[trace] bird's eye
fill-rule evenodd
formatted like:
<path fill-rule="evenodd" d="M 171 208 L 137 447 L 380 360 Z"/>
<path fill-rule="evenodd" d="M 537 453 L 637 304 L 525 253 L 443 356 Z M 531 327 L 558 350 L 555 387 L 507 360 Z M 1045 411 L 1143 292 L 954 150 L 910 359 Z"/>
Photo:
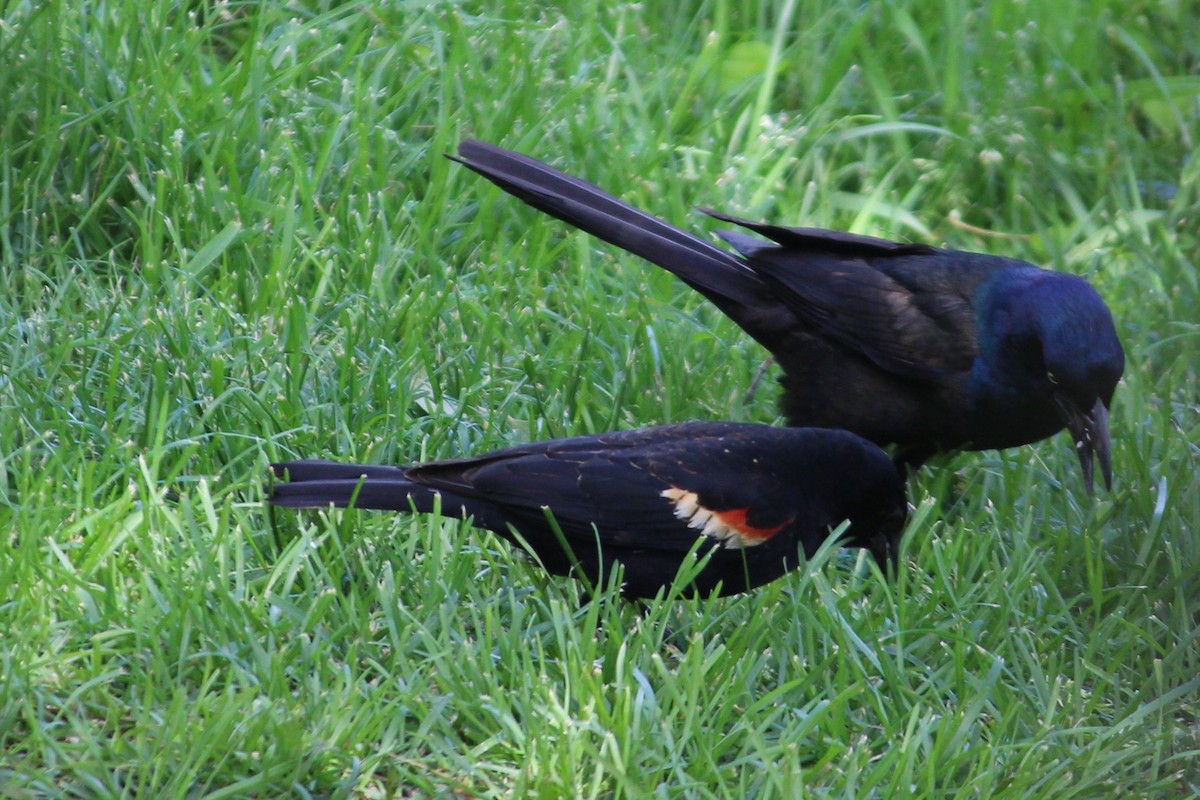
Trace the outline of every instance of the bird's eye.
<path fill-rule="evenodd" d="M 1047 371 L 1046 376 L 1049 382 L 1054 385 L 1058 385 L 1059 381 L 1057 377 L 1053 372 Z"/>

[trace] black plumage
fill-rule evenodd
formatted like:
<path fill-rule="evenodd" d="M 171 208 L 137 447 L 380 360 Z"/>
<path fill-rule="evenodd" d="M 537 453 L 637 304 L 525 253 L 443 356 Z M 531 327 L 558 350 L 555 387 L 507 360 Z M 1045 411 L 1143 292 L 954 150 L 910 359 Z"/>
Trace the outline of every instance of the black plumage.
<path fill-rule="evenodd" d="M 845 431 L 717 422 L 695 422 L 637 430 L 555 440 L 509 448 L 480 456 L 401 467 L 341 464 L 327 461 L 296 461 L 272 465 L 274 474 L 289 481 L 271 486 L 270 501 L 275 505 L 297 507 L 347 506 L 472 518 L 475 526 L 493 531 L 514 544 L 524 540 L 551 574 L 571 574 L 575 564 L 592 583 L 602 583 L 615 562 L 624 565 L 622 592 L 629 598 L 649 598 L 670 585 L 687 556 L 700 541 L 699 553 L 711 556 L 689 587 L 700 595 L 741 593 L 779 577 L 801 564 L 801 553 L 811 556 L 842 521 L 849 520 L 842 544 L 867 548 L 885 569 L 894 564 L 907 511 L 903 479 L 887 455 L 875 445 Z M 568 553 L 545 515 L 548 507 L 570 548 Z"/>
<path fill-rule="evenodd" d="M 764 236 L 766 240 L 729 230 L 719 234 L 737 253 L 694 236 L 532 158 L 480 142 L 465 141 L 455 159 L 531 205 L 672 272 L 709 299 L 773 354 L 783 370 L 781 408 L 790 425 L 845 428 L 884 446 L 895 445 L 897 461 L 915 466 L 941 450 L 1009 448 L 1041 440 L 1066 427 L 1075 441 L 1089 493 L 1093 482 L 1093 460 L 1098 460 L 1105 483 L 1111 487 L 1109 407 L 1125 361 L 1109 309 L 1090 283 L 1076 276 L 1048 271 L 1019 260 L 810 228 L 791 228 L 752 222 L 712 211 L 706 213 Z"/>

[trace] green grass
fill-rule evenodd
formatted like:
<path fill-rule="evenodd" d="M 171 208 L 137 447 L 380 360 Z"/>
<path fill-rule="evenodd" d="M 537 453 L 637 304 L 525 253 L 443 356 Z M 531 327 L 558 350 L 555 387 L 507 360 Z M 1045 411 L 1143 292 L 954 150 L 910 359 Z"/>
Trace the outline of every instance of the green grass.
<path fill-rule="evenodd" d="M 0 6 L 0 540 L 0 795 L 8 797 L 902 797 L 1185 797 L 1200 794 L 1200 338 L 1198 277 L 1200 37 L 1193 4 L 1176 2 L 812 3 L 410 2 L 365 5 L 179 2 L 60 4 L 12 1 Z M 885 585 L 860 557 L 827 551 L 804 570 L 743 599 L 656 602 L 645 620 L 611 597 L 584 604 L 577 585 L 543 576 L 493 538 L 452 522 L 387 515 L 268 512 L 261 503 L 266 463 L 289 455 L 397 462 L 452 456 L 525 440 L 689 419 L 777 420 L 771 381 L 745 400 L 765 352 L 673 277 L 542 217 L 441 156 L 469 135 L 537 154 L 692 229 L 710 227 L 693 206 L 1011 255 L 1089 277 L 1113 307 L 1129 360 L 1113 414 L 1116 490 L 1087 498 L 1069 440 L 944 459 L 919 477 L 900 580 Z"/>

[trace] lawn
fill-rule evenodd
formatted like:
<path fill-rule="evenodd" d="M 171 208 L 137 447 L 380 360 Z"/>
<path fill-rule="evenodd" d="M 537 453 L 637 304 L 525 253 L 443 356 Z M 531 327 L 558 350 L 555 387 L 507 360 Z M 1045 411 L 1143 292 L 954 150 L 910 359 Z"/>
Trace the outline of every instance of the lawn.
<path fill-rule="evenodd" d="M 15 0 L 0 5 L 0 473 L 0 797 L 496 797 L 1167 798 L 1200 796 L 1200 158 L 1200 11 L 1190 2 L 850 2 L 572 2 L 413 0 L 385 3 L 170 2 L 43 3 Z M 1018 257 L 1088 278 L 1111 305 L 1129 359 L 1113 410 L 1115 488 L 1088 497 L 1067 435 L 1024 448 L 941 457 L 912 481 L 902 571 L 890 584 L 858 553 L 827 548 L 803 569 L 747 597 L 653 601 L 644 617 L 608 592 L 589 603 L 574 582 L 544 576 L 496 538 L 449 520 L 354 512 L 270 512 L 262 502 L 269 461 L 297 456 L 392 462 L 460 455 L 527 440 L 695 419 L 779 422 L 774 371 L 751 393 L 767 354 L 702 298 L 668 274 L 537 213 L 442 156 L 470 136 L 532 153 L 691 230 L 715 230 L 696 205 L 789 224 L 826 227 Z"/>

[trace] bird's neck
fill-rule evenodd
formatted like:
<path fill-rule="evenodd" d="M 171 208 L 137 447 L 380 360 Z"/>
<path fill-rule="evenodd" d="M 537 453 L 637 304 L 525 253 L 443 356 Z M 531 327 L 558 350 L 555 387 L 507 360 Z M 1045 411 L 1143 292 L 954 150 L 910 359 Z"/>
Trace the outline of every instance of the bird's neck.
<path fill-rule="evenodd" d="M 1027 373 L 1001 358 L 995 362 L 987 362 L 982 357 L 977 359 L 967 386 L 968 404 L 974 439 L 973 444 L 978 449 L 1004 448 L 1019 445 L 1052 435 L 1062 427 L 1057 409 L 1052 398 L 1031 382 Z"/>

